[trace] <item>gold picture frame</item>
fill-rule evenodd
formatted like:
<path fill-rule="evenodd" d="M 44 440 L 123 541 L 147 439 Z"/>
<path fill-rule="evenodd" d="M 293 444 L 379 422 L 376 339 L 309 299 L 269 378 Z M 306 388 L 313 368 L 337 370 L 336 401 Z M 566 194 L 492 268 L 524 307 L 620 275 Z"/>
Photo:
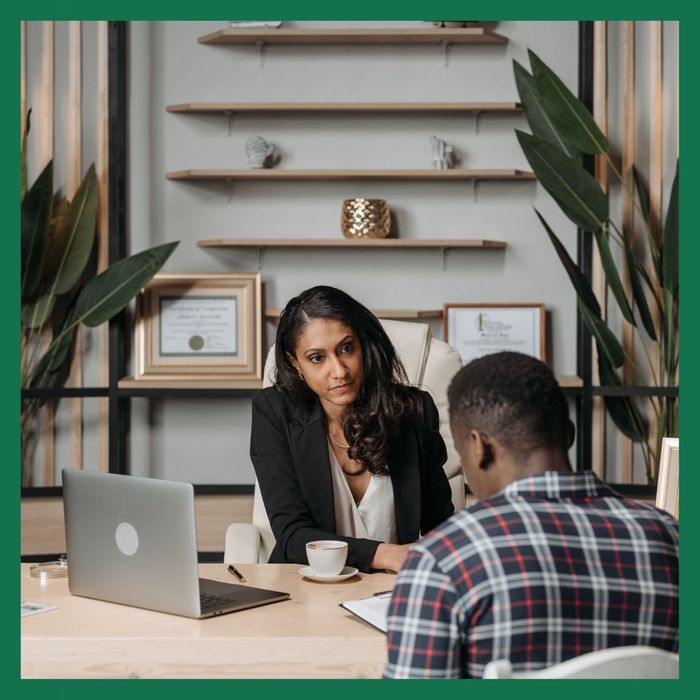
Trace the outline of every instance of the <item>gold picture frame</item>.
<path fill-rule="evenodd" d="M 446 342 L 458 351 L 464 364 L 481 356 L 504 350 L 510 350 L 525 353 L 546 362 L 546 311 L 544 303 L 444 303 L 443 308 L 443 336 Z"/>
<path fill-rule="evenodd" d="M 261 278 L 259 273 L 158 273 L 137 297 L 135 331 L 135 379 L 152 381 L 197 380 L 252 380 L 262 378 L 261 331 L 262 323 Z"/>

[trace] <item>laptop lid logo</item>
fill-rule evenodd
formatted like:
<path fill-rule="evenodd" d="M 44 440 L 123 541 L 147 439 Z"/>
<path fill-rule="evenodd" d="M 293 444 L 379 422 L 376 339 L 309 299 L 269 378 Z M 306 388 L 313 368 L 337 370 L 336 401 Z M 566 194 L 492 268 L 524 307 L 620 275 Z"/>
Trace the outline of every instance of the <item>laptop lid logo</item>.
<path fill-rule="evenodd" d="M 115 531 L 115 539 L 117 546 L 121 553 L 127 556 L 131 556 L 137 551 L 139 544 L 139 539 L 137 531 L 130 523 L 122 522 L 117 527 Z"/>

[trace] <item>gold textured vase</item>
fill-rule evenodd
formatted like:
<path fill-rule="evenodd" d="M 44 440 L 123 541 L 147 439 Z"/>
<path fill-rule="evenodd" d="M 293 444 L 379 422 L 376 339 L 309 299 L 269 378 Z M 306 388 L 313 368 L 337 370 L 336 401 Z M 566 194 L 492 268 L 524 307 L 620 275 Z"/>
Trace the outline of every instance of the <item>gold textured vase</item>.
<path fill-rule="evenodd" d="M 386 200 L 376 199 L 370 200 L 361 198 L 344 200 L 341 215 L 341 226 L 343 235 L 348 239 L 367 238 L 383 238 L 389 235 L 391 224 L 389 207 Z"/>

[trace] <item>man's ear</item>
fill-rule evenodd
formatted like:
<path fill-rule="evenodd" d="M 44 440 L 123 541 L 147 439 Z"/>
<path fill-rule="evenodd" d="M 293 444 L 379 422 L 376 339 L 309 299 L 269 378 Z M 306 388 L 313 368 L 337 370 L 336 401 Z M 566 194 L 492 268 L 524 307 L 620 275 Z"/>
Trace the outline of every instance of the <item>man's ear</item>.
<path fill-rule="evenodd" d="M 472 439 L 479 468 L 485 470 L 492 464 L 494 457 L 494 453 L 492 441 L 489 435 L 480 431 L 471 431 L 470 438 Z"/>
<path fill-rule="evenodd" d="M 575 425 L 569 418 L 567 436 L 568 440 L 568 448 L 571 448 L 574 443 L 576 435 L 576 430 Z"/>

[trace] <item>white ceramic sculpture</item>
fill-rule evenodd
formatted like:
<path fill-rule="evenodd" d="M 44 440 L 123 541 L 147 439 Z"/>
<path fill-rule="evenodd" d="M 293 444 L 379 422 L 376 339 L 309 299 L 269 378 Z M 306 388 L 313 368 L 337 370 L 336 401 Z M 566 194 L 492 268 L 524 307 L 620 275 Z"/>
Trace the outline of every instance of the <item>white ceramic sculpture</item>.
<path fill-rule="evenodd" d="M 453 167 L 454 157 L 454 150 L 452 146 L 448 144 L 443 140 L 433 135 L 431 139 L 433 150 L 433 169 L 448 169 Z"/>
<path fill-rule="evenodd" d="M 270 144 L 261 136 L 252 136 L 246 143 L 246 158 L 251 168 L 265 168 L 274 152 L 274 146 Z"/>

